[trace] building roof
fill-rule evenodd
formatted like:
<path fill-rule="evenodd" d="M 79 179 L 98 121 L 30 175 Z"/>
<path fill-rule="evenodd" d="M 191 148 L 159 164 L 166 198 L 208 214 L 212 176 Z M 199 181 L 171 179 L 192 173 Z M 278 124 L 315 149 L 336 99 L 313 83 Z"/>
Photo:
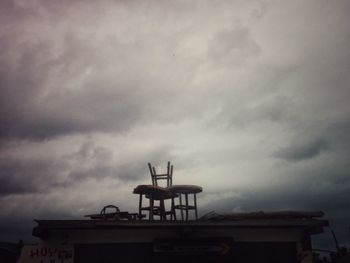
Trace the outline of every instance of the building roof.
<path fill-rule="evenodd" d="M 154 228 L 185 228 L 189 227 L 194 228 L 302 228 L 307 229 L 310 234 L 323 233 L 323 227 L 329 224 L 327 220 L 323 220 L 318 218 L 323 216 L 323 212 L 307 212 L 283 211 L 281 212 L 259 212 L 249 213 L 221 214 L 210 213 L 198 220 L 192 221 L 160 221 L 156 220 L 152 221 L 144 220 L 64 220 L 34 220 L 39 224 L 33 230 L 33 235 L 39 237 L 45 237 L 50 230 L 68 230 L 70 231 L 86 229 L 92 230 L 105 229 L 123 229 L 127 228 L 131 229 Z"/>

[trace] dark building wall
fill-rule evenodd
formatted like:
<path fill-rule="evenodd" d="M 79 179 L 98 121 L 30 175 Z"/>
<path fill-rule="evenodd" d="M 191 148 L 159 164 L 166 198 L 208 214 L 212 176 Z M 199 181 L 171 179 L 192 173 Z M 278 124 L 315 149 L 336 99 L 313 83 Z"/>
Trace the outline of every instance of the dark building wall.
<path fill-rule="evenodd" d="M 8 251 L 9 250 L 0 249 L 0 263 L 15 263 L 17 259 L 18 255 L 16 253 Z"/>
<path fill-rule="evenodd" d="M 218 240 L 214 240 L 213 243 L 206 243 L 201 241 L 192 244 L 188 244 L 189 248 L 182 252 L 166 251 L 160 252 L 156 252 L 154 248 L 154 243 L 93 244 L 79 244 L 75 246 L 75 263 L 94 263 L 131 262 L 141 262 L 145 263 L 149 262 L 156 263 L 164 262 L 175 263 L 184 263 L 201 262 L 205 263 L 214 262 L 230 262 L 241 263 L 245 262 L 254 263 L 297 263 L 296 243 L 292 242 L 230 242 L 224 241 L 228 249 L 221 251 L 215 247 L 222 245 Z M 202 250 L 206 245 L 209 251 Z M 211 252 L 209 247 L 214 247 Z"/>

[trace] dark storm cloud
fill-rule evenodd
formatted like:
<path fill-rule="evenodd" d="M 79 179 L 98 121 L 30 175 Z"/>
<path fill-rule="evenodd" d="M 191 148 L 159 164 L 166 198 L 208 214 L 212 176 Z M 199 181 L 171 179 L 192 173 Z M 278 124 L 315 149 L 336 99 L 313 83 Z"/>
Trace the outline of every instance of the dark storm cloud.
<path fill-rule="evenodd" d="M 163 64 L 153 65 L 155 73 L 150 65 L 159 62 L 159 56 L 167 57 L 173 53 L 178 40 L 165 34 L 149 34 L 142 32 L 130 32 L 131 40 L 124 35 L 111 32 L 108 41 L 101 46 L 94 30 L 100 20 L 95 17 L 92 5 L 69 1 L 59 4 L 43 1 L 18 5 L 7 2 L 3 11 L 11 14 L 3 21 L 11 30 L 3 30 L 0 40 L 0 44 L 3 48 L 0 70 L 1 101 L 0 116 L 0 138 L 10 138 L 38 140 L 49 139 L 71 134 L 101 131 L 106 132 L 124 132 L 135 126 L 154 121 L 170 121 L 180 116 L 194 115 L 201 111 L 193 95 L 179 103 L 177 99 L 181 94 L 176 91 L 178 83 L 172 80 L 179 69 L 171 58 Z M 210 39 L 207 63 L 213 67 L 241 66 L 260 53 L 260 48 L 253 38 L 249 29 L 239 23 L 238 25 L 214 34 Z M 195 73 L 195 66 L 190 60 L 180 65 L 184 68 L 189 67 Z M 192 78 L 189 71 L 180 72 L 180 79 Z M 96 14 L 105 7 L 105 3 L 97 6 Z M 73 25 L 62 22 L 62 16 L 72 23 L 78 23 Z M 142 38 L 142 43 L 135 43 L 134 38 Z M 28 16 L 20 16 L 20 12 L 27 12 Z M 87 29 L 77 29 L 82 23 Z M 116 3 L 116 7 L 120 7 L 120 3 Z M 84 18 L 91 15 L 90 20 Z"/>
<path fill-rule="evenodd" d="M 54 44 L 52 39 L 45 39 L 38 41 L 27 36 L 29 39 L 21 39 L 19 35 L 12 36 L 10 32 L 9 35 L 2 36 L 0 40 L 1 45 L 5 47 L 2 54 L 2 62 L 0 68 L 1 107 L 0 120 L 0 124 L 2 128 L 0 134 L 1 138 L 11 138 L 11 137 L 44 139 L 60 134 L 65 134 L 76 131 L 87 129 L 89 124 L 78 119 L 76 111 L 67 112 L 67 105 L 64 103 L 65 99 L 62 94 L 56 92 L 48 96 L 44 96 L 52 81 L 56 87 L 65 85 L 64 79 L 56 76 L 58 72 L 68 78 L 72 75 L 80 73 L 81 67 L 88 63 L 89 54 L 84 52 L 83 44 L 76 45 L 76 42 L 73 36 L 62 36 L 66 39 L 63 53 L 56 57 L 52 53 L 52 45 Z M 18 34 L 22 34 L 21 30 Z M 24 35 L 29 34 L 24 32 Z"/>
<path fill-rule="evenodd" d="M 53 186 L 59 186 L 63 184 L 58 181 L 57 172 L 64 168 L 63 164 L 51 159 L 32 159 L 26 160 L 7 158 L 2 158 L 0 161 L 0 196 L 3 196 L 13 194 L 24 194 L 40 192 L 46 192 L 51 190 Z"/>
<path fill-rule="evenodd" d="M 326 212 L 329 219 L 340 216 L 342 214 L 348 218 L 350 218 L 350 213 L 343 208 L 350 206 L 350 201 L 346 197 L 350 189 L 350 181 L 348 178 L 338 183 L 333 184 L 330 189 L 322 190 L 320 186 L 320 192 L 315 192 L 312 182 L 309 182 L 305 184 L 299 184 L 281 185 L 279 189 L 267 190 L 269 189 L 262 189 L 251 192 L 246 190 L 242 191 L 237 190 L 238 195 L 235 197 L 224 198 L 217 202 L 209 203 L 206 208 L 208 210 L 215 210 L 219 212 L 231 212 L 236 210 L 237 208 L 243 211 L 260 211 L 285 210 L 322 210 Z"/>
<path fill-rule="evenodd" d="M 62 25 L 62 20 L 56 21 L 58 15 L 54 12 L 52 20 L 37 11 L 38 19 L 34 16 L 16 18 L 19 14 L 8 16 L 0 36 L 0 45 L 2 49 L 0 71 L 0 88 L 1 92 L 0 107 L 0 138 L 12 138 L 42 140 L 69 134 L 99 131 L 114 131 L 118 132 L 127 130 L 145 117 L 156 112 L 149 101 L 151 94 L 157 90 L 150 88 L 148 94 L 141 88 L 143 84 L 136 75 L 132 75 L 123 69 L 123 63 L 130 63 L 129 59 L 137 61 L 137 57 L 130 56 L 126 58 L 123 54 L 135 54 L 146 50 L 138 49 L 137 45 L 123 45 L 123 35 L 117 36 L 115 41 L 111 41 L 110 45 L 114 47 L 114 53 L 122 57 L 111 66 L 108 52 L 98 48 L 92 40 L 93 34 L 81 35 L 68 25 Z M 10 8 L 9 12 L 20 12 L 24 7 L 15 7 L 16 11 Z M 71 15 L 67 4 L 66 8 L 61 7 L 61 11 Z M 93 22 L 85 21 L 89 27 L 93 27 Z M 27 8 L 34 12 L 32 5 L 28 4 Z M 44 8 L 49 16 L 52 14 Z M 12 29 L 6 31 L 6 26 Z M 94 75 L 88 75 L 91 70 Z M 39 23 L 41 18 L 44 22 Z"/>
<path fill-rule="evenodd" d="M 341 120 L 330 122 L 329 126 L 325 129 L 328 135 L 328 139 L 332 142 L 339 151 L 345 155 L 343 156 L 347 156 L 350 151 L 350 121 L 349 116 L 345 116 L 344 118 L 343 116 L 339 118 Z"/>
<path fill-rule="evenodd" d="M 276 157 L 284 159 L 288 161 L 298 161 L 312 158 L 318 155 L 323 151 L 327 151 L 330 147 L 329 142 L 328 142 L 324 139 L 315 139 L 309 142 L 305 142 L 305 141 L 301 143 L 299 142 L 294 143 L 287 147 L 279 150 L 275 154 Z"/>
<path fill-rule="evenodd" d="M 0 197 L 10 195 L 23 195 L 35 193 L 48 193 L 54 191 L 60 191 L 59 189 L 66 187 L 73 187 L 89 180 L 94 180 L 99 181 L 107 178 L 122 184 L 126 182 L 133 182 L 150 179 L 147 164 L 148 161 L 152 162 L 157 161 L 153 164 L 163 164 L 167 161 L 173 159 L 170 147 L 164 147 L 153 150 L 143 154 L 135 154 L 133 160 L 125 162 L 113 159 L 113 149 L 97 145 L 89 139 L 81 145 L 77 151 L 68 155 L 56 156 L 49 155 L 45 158 L 41 157 L 21 158 L 4 157 L 0 159 Z"/>
<path fill-rule="evenodd" d="M 347 116 L 339 116 L 339 118 L 330 121 L 320 123 L 316 122 L 309 122 L 309 127 L 303 127 L 298 130 L 288 145 L 277 150 L 273 155 L 274 157 L 283 159 L 288 161 L 295 162 L 314 158 L 322 154 L 330 153 L 342 155 L 347 155 L 350 148 L 349 140 L 350 141 L 350 123 Z"/>
<path fill-rule="evenodd" d="M 28 189 L 28 188 L 28 185 L 23 184 L 18 182 L 18 181 L 13 179 L 11 171 L 2 170 L 0 177 L 0 196 L 16 193 L 19 193 L 24 194 L 28 192 L 33 191 L 33 189 Z M 30 188 L 32 188 L 33 187 L 29 187 Z"/>
<path fill-rule="evenodd" d="M 90 141 L 82 145 L 82 146 L 78 152 L 68 156 L 67 157 L 70 161 L 75 160 L 79 163 L 84 163 L 89 162 L 94 164 L 86 169 L 83 167 L 74 167 L 69 173 L 69 181 L 76 184 L 81 182 L 90 178 L 97 180 L 99 180 L 106 177 L 113 180 L 116 180 L 122 183 L 150 179 L 147 164 L 147 162 L 152 162 L 156 159 L 156 164 L 163 164 L 173 159 L 170 147 L 162 147 L 155 150 L 147 152 L 146 156 L 142 154 L 134 155 L 134 159 L 130 160 L 126 163 L 115 161 L 111 159 L 113 153 L 111 149 L 96 146 Z"/>

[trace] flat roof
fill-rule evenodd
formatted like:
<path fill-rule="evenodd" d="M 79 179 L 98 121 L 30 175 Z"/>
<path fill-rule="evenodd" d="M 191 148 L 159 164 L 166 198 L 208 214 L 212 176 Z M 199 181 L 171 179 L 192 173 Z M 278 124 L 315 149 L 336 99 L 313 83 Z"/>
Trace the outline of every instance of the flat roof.
<path fill-rule="evenodd" d="M 34 220 L 39 224 L 33 230 L 33 235 L 37 237 L 44 237 L 50 230 L 66 230 L 70 231 L 79 230 L 123 229 L 127 228 L 130 229 L 155 228 L 159 229 L 164 228 L 170 229 L 185 228 L 302 228 L 307 229 L 309 233 L 313 234 L 322 233 L 324 227 L 329 225 L 328 220 L 318 219 L 314 218 L 315 214 L 294 212 L 290 213 L 282 212 L 254 212 L 252 213 L 241 213 L 221 215 L 213 214 L 198 220 L 188 221 L 165 221 L 155 220 L 151 221 L 147 220 L 64 220 Z M 316 214 L 321 217 L 323 215 Z"/>

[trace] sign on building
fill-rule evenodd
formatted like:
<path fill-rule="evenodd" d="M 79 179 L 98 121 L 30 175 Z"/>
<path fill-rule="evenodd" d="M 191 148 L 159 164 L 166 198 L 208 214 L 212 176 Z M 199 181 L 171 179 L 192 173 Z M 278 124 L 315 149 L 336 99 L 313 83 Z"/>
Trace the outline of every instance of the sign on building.
<path fill-rule="evenodd" d="M 67 246 L 69 245 L 61 246 L 52 246 L 30 245 L 26 245 L 22 247 L 20 258 L 16 263 L 73 263 L 73 246 Z"/>

